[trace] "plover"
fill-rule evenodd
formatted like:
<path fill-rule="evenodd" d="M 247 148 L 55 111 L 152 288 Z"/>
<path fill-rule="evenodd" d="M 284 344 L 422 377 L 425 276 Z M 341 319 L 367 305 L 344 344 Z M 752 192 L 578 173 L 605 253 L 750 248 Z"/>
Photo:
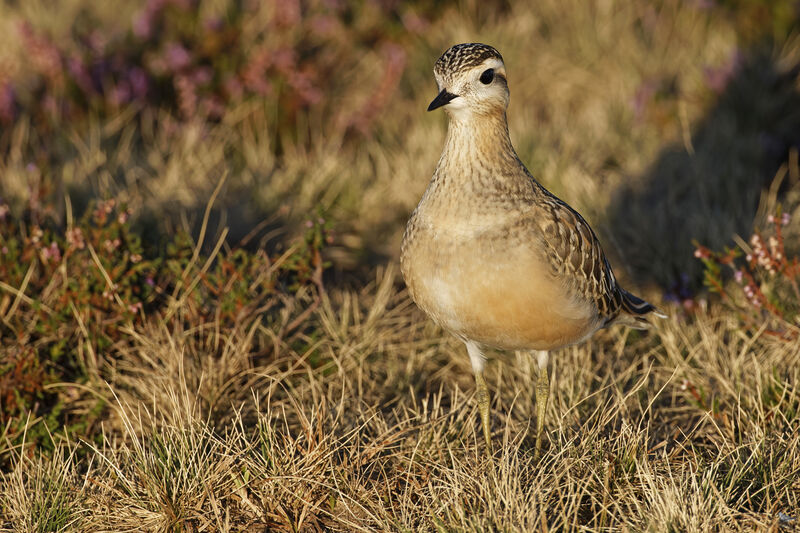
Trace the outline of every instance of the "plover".
<path fill-rule="evenodd" d="M 535 355 L 539 368 L 536 391 L 537 413 L 535 455 L 540 456 L 545 412 L 549 393 L 548 352 L 585 340 L 600 329 L 616 323 L 642 329 L 648 325 L 644 315 L 656 311 L 654 306 L 620 287 L 593 230 L 577 212 L 538 183 L 517 156 L 510 140 L 506 112 L 509 96 L 505 65 L 499 51 L 485 44 L 468 43 L 452 46 L 435 62 L 434 73 L 439 91 L 427 111 L 443 107 L 450 118 L 444 148 L 428 187 L 407 224 L 401 251 L 401 269 L 412 299 L 432 319 L 465 343 L 475 376 L 479 408 L 487 453 L 492 453 L 489 413 L 489 395 L 483 376 L 485 347 L 530 351 Z"/>

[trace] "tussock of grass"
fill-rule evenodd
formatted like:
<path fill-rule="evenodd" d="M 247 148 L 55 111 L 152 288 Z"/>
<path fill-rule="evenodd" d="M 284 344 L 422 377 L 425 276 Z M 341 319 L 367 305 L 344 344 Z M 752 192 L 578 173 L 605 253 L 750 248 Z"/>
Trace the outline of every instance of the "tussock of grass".
<path fill-rule="evenodd" d="M 55 446 L 55 450 L 46 456 L 38 451 L 29 456 L 21 450 L 15 453 L 13 469 L 0 475 L 3 489 L 0 493 L 0 505 L 5 517 L 3 527 L 11 526 L 12 530 L 31 532 L 56 532 L 82 530 L 86 523 L 86 518 L 92 511 L 85 506 L 89 476 L 81 475 L 80 470 L 84 470 L 83 465 L 79 466 L 76 454 L 79 444 L 61 440 Z M 88 465 L 90 471 L 93 462 L 90 458 Z"/>

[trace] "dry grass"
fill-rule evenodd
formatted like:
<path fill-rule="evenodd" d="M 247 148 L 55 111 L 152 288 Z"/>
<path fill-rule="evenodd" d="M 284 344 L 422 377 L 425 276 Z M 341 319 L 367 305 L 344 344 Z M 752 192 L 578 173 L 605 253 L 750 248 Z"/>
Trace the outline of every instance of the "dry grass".
<path fill-rule="evenodd" d="M 745 337 L 729 317 L 703 314 L 688 322 L 674 317 L 642 337 L 618 328 L 604 333 L 588 344 L 555 353 L 553 394 L 546 427 L 550 444 L 540 463 L 533 462 L 530 418 L 535 378 L 532 362 L 525 355 L 499 357 L 488 366 L 495 440 L 504 444 L 491 462 L 483 454 L 469 365 L 459 343 L 435 330 L 393 285 L 391 270 L 358 293 L 333 293 L 318 315 L 325 335 L 312 346 L 326 361 L 313 369 L 306 353 L 283 347 L 280 357 L 259 365 L 250 358 L 252 338 L 262 334 L 257 317 L 226 333 L 209 327 L 182 332 L 167 324 L 142 333 L 131 332 L 133 347 L 106 394 L 112 407 L 100 443 L 62 443 L 53 458 L 19 456 L 14 470 L 3 475 L 2 504 L 10 513 L 5 526 L 13 530 L 162 531 L 317 530 L 362 531 L 587 529 L 681 531 L 762 529 L 777 526 L 782 515 L 795 516 L 800 494 L 800 346 Z"/>
<path fill-rule="evenodd" d="M 281 316 L 243 315 L 234 326 L 186 322 L 180 314 L 155 316 L 97 357 L 109 370 L 85 385 L 57 384 L 65 398 L 79 398 L 72 410 L 90 412 L 96 398 L 106 403 L 93 441 L 53 435 L 56 452 L 47 456 L 20 446 L 9 449 L 10 469 L 0 472 L 0 531 L 521 531 L 542 530 L 643 531 L 797 531 L 800 511 L 800 341 L 787 343 L 745 333 L 735 316 L 713 305 L 690 316 L 664 303 L 672 316 L 645 334 L 617 328 L 599 333 L 591 342 L 554 353 L 551 401 L 545 426 L 549 443 L 540 463 L 532 460 L 535 366 L 525 354 L 494 354 L 487 368 L 497 455 L 488 461 L 482 450 L 471 369 L 462 344 L 432 325 L 410 302 L 394 267 L 404 221 L 420 196 L 439 154 L 445 126 L 443 117 L 423 112 L 435 89 L 429 69 L 439 53 L 452 43 L 474 39 L 493 43 L 503 52 L 510 73 L 512 137 L 522 158 L 542 182 L 583 212 L 601 234 L 622 278 L 635 279 L 654 297 L 682 273 L 697 275 L 689 238 L 717 247 L 751 228 L 761 192 L 786 154 L 769 151 L 796 141 L 796 65 L 800 42 L 790 38 L 751 56 L 733 21 L 684 2 L 598 2 L 588 9 L 582 0 L 544 0 L 533 9 L 520 1 L 498 16 L 470 0 L 443 9 L 424 34 L 404 37 L 409 68 L 370 136 L 352 144 L 334 127 L 323 135 L 309 126 L 306 142 L 286 143 L 277 155 L 268 106 L 246 103 L 229 110 L 219 124 L 176 123 L 155 113 L 150 128 L 140 131 L 126 116 L 76 132 L 63 124 L 68 146 L 59 146 L 60 185 L 75 199 L 112 196 L 126 202 L 145 220 L 154 213 L 162 229 L 197 222 L 221 174 L 228 176 L 215 224 L 230 227 L 233 243 L 269 214 L 280 213 L 281 231 L 293 232 L 312 207 L 322 204 L 336 222 L 340 240 L 331 252 L 337 271 L 359 270 L 362 288 L 330 287 L 313 316 L 314 327 L 290 340 L 280 336 L 281 326 L 312 300 L 301 294 Z M 22 205 L 36 187 L 23 155 L 34 133 L 21 121 L 3 137 L 11 148 L 0 160 L 0 191 L 11 205 Z M 65 28 L 83 1 L 66 2 L 58 20 L 47 1 L 0 6 L 1 25 L 23 16 L 41 27 Z M 363 46 L 353 67 L 364 96 L 380 77 L 380 56 Z M 748 62 L 719 95 L 706 86 L 707 69 L 724 68 L 739 49 Z M 796 176 L 783 185 L 797 196 Z M 119 16 L 98 8 L 100 21 Z"/>

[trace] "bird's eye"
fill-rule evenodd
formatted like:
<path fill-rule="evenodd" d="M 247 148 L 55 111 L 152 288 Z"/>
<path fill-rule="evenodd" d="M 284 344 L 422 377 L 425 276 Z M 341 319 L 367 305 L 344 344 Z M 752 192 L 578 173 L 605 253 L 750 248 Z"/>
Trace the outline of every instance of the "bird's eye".
<path fill-rule="evenodd" d="M 481 82 L 486 85 L 490 84 L 493 81 L 494 77 L 494 70 L 492 69 L 487 69 L 481 74 L 480 79 Z"/>

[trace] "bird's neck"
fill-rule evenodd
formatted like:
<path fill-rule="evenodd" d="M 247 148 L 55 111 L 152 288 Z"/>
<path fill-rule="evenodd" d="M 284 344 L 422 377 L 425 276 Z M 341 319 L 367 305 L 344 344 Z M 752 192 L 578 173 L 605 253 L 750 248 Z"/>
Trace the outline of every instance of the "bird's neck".
<path fill-rule="evenodd" d="M 445 144 L 442 155 L 457 163 L 493 164 L 517 158 L 509 136 L 508 125 L 505 110 L 491 113 L 453 113 L 450 117 Z"/>
<path fill-rule="evenodd" d="M 517 156 L 510 139 L 505 111 L 488 114 L 469 114 L 453 113 L 450 118 L 445 144 L 433 178 L 432 186 L 454 187 L 466 192 L 472 192 L 480 195 L 493 193 L 516 192 L 530 186 L 524 166 Z"/>

